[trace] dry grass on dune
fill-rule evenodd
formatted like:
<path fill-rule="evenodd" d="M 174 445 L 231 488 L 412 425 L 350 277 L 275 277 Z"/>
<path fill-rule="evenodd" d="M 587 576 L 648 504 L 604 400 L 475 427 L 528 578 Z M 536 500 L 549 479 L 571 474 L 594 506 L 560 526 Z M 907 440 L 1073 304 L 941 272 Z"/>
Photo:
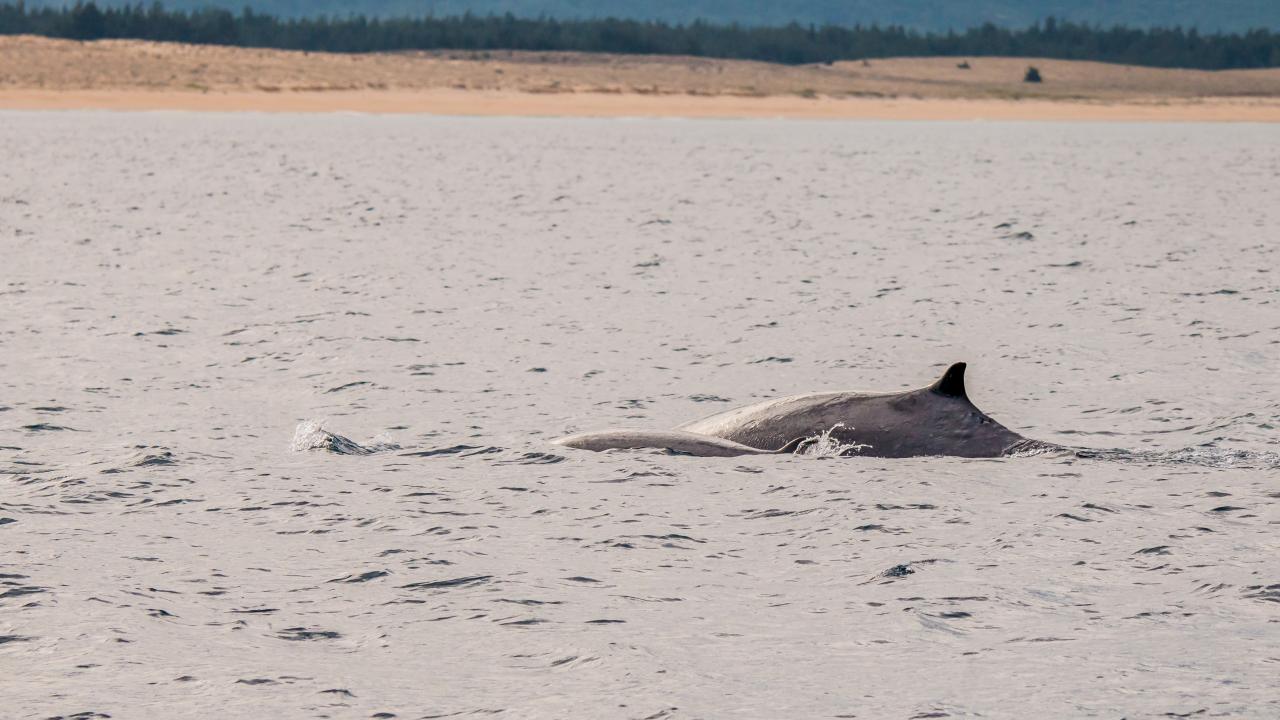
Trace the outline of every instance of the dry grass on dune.
<path fill-rule="evenodd" d="M 237 92 L 481 90 L 529 93 L 588 93 L 713 96 L 875 97 L 1129 101 L 1181 100 L 1210 97 L 1280 97 L 1280 69 L 1217 72 L 1135 67 L 1092 62 L 1015 58 L 969 58 L 967 70 L 954 58 L 898 58 L 827 65 L 785 66 L 758 62 L 685 57 L 513 52 L 422 52 L 355 54 L 351 55 L 114 40 L 88 43 L 23 36 L 0 38 L 0 90 L 142 90 Z M 1046 81 L 1040 84 L 1023 83 L 1022 76 L 1029 64 L 1039 67 Z"/>

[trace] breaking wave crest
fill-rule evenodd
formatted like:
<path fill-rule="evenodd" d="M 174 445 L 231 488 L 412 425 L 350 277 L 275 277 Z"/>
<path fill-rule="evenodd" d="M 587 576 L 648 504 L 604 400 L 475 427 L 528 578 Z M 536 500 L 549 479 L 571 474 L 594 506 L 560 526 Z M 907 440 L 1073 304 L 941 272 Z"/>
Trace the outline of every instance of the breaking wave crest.
<path fill-rule="evenodd" d="M 837 430 L 846 429 L 845 423 L 836 423 L 832 427 L 806 439 L 800 443 L 794 454 L 822 459 L 828 458 L 847 457 L 860 454 L 862 450 L 872 446 L 860 443 L 843 443 L 834 434 Z M 854 428 L 846 428 L 850 431 Z"/>
<path fill-rule="evenodd" d="M 400 445 L 380 436 L 363 445 L 351 439 L 327 430 L 324 426 L 325 420 L 306 420 L 297 425 L 291 445 L 291 449 L 296 452 L 319 450 L 345 455 L 368 455 L 380 452 L 399 449 Z"/>

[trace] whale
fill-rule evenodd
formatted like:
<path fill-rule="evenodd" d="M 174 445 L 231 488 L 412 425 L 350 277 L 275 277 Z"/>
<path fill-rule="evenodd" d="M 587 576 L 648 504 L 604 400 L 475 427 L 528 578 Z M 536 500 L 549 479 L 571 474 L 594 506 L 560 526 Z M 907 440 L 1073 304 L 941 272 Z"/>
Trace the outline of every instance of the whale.
<path fill-rule="evenodd" d="M 559 445 L 584 450 L 663 449 L 680 454 L 714 457 L 802 452 L 821 438 L 855 450 L 861 456 L 891 458 L 934 456 L 989 458 L 1049 449 L 1056 446 L 1024 437 L 1005 427 L 977 408 L 968 397 L 964 381 L 966 362 L 951 364 L 940 378 L 925 387 L 894 393 L 848 392 L 821 392 L 787 396 L 733 409 L 680 425 L 672 431 L 608 430 L 576 434 L 551 441 Z"/>
<path fill-rule="evenodd" d="M 554 444 L 579 449 L 597 451 L 609 450 L 662 449 L 672 453 L 704 457 L 728 457 L 748 455 L 785 454 L 792 453 L 811 440 L 806 437 L 796 438 L 776 450 L 760 449 L 730 440 L 712 436 L 679 430 L 660 431 L 646 430 L 607 430 L 581 433 L 552 440 Z"/>

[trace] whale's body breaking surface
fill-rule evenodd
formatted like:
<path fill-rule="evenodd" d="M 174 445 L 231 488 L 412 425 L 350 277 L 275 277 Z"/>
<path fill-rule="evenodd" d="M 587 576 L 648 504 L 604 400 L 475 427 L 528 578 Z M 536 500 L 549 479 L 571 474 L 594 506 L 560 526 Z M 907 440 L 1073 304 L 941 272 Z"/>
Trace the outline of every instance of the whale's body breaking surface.
<path fill-rule="evenodd" d="M 554 440 L 554 443 L 573 448 L 597 451 L 613 449 L 634 449 L 659 448 L 682 454 L 707 457 L 725 457 L 793 452 L 801 443 L 803 438 L 796 440 L 777 450 L 762 449 L 714 436 L 678 430 L 664 431 L 630 430 L 611 430 L 581 433 Z"/>
<path fill-rule="evenodd" d="M 675 431 L 611 430 L 570 436 L 553 441 L 562 445 L 588 450 L 662 448 L 689 454 L 713 456 L 792 452 L 823 433 L 830 441 L 860 446 L 859 455 L 895 458 L 926 456 L 997 457 L 1021 450 L 1049 446 L 1014 433 L 983 413 L 968 399 L 964 385 L 965 363 L 957 363 L 948 368 L 941 378 L 927 387 L 896 393 L 825 392 L 784 397 L 734 409 L 679 426 Z"/>

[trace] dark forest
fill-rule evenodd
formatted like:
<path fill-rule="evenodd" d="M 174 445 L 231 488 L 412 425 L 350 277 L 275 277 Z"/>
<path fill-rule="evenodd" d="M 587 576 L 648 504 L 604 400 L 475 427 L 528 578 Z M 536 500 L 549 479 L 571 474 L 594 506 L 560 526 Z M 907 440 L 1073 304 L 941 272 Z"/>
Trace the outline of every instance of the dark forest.
<path fill-rule="evenodd" d="M 91 2 L 60 9 L 26 7 L 22 2 L 0 4 L 0 34 L 27 34 L 82 40 L 115 38 L 348 53 L 411 50 L 530 50 L 702 56 L 796 64 L 907 56 L 1015 56 L 1089 60 L 1147 66 L 1213 69 L 1280 67 L 1280 33 L 1263 30 L 1208 34 L 1177 28 L 1156 29 L 1106 28 L 1049 20 L 1019 30 L 987 24 L 963 32 L 923 33 L 896 26 L 820 26 L 793 24 L 777 27 L 751 27 L 697 22 L 681 24 L 615 19 L 587 20 L 524 19 L 507 15 L 372 19 L 356 15 L 344 17 L 281 18 L 245 10 L 238 14 L 215 8 L 190 12 L 167 10 L 161 5 L 100 8 Z"/>

